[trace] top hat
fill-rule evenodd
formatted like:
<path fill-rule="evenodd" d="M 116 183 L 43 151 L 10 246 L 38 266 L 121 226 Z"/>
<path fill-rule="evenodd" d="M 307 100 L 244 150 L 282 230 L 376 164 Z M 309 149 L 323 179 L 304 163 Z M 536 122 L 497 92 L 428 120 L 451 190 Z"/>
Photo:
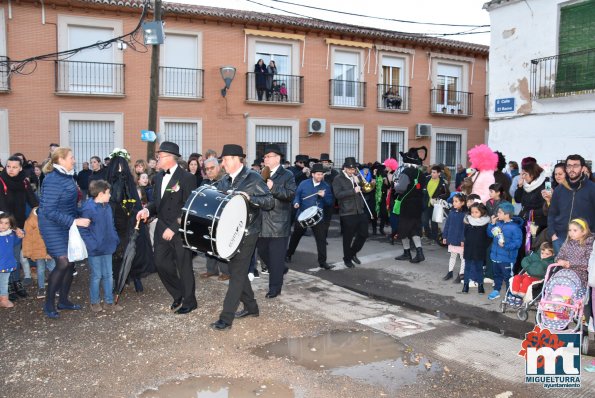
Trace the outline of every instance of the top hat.
<path fill-rule="evenodd" d="M 239 145 L 233 144 L 225 144 L 223 148 L 222 152 L 220 156 L 220 159 L 225 156 L 236 156 L 244 158 L 246 156 L 243 152 L 243 148 Z"/>
<path fill-rule="evenodd" d="M 304 162 L 304 163 L 308 161 L 309 157 L 306 155 L 297 154 L 295 158 L 295 162 Z"/>
<path fill-rule="evenodd" d="M 344 159 L 346 160 L 345 161 L 342 167 L 345 168 L 355 168 L 357 167 L 357 163 L 354 157 L 348 157 Z"/>
<path fill-rule="evenodd" d="M 162 152 L 164 152 L 172 154 L 178 157 L 181 157 L 178 145 L 172 142 L 166 141 L 165 141 L 161 143 L 157 153 Z"/>
<path fill-rule="evenodd" d="M 320 161 L 327 161 L 331 163 L 333 163 L 332 162 L 328 153 L 321 153 L 320 156 Z"/>
<path fill-rule="evenodd" d="M 312 167 L 310 171 L 312 172 L 310 173 L 323 172 L 323 173 L 326 171 L 321 163 L 315 163 Z"/>
<path fill-rule="evenodd" d="M 265 155 L 269 153 L 274 153 L 282 157 L 284 156 L 280 148 L 277 144 L 270 144 L 265 146 L 264 153 Z"/>
<path fill-rule="evenodd" d="M 406 153 L 400 152 L 399 152 L 403 160 L 403 163 L 405 163 L 417 165 L 422 165 L 423 161 L 424 160 L 426 159 L 427 155 L 427 148 L 424 146 L 417 148 L 410 148 Z M 424 154 L 424 158 L 420 158 L 418 151 L 422 149 L 425 153 Z"/>

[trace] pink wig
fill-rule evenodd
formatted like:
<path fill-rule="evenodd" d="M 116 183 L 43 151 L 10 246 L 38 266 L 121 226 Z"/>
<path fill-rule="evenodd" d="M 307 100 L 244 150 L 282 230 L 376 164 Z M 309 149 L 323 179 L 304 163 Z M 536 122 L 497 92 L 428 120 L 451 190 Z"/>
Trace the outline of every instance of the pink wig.
<path fill-rule="evenodd" d="M 491 150 L 487 145 L 483 144 L 476 146 L 468 151 L 468 156 L 472 167 L 480 171 L 494 170 L 497 168 L 498 160 L 498 155 Z"/>
<path fill-rule="evenodd" d="M 393 158 L 389 158 L 384 161 L 385 168 L 389 169 L 392 171 L 393 171 L 397 170 L 399 166 L 397 161 Z"/>

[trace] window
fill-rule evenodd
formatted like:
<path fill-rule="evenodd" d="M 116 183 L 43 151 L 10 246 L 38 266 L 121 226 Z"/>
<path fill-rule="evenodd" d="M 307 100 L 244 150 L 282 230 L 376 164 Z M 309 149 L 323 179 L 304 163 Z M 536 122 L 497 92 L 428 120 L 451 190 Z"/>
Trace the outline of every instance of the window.
<path fill-rule="evenodd" d="M 0 109 L 0 159 L 7 159 L 11 155 L 10 146 L 9 124 L 8 117 L 8 109 Z"/>
<path fill-rule="evenodd" d="M 380 128 L 380 156 L 379 160 L 383 161 L 389 158 L 399 159 L 399 152 L 404 151 L 405 145 L 405 131 L 399 130 L 384 129 Z"/>
<path fill-rule="evenodd" d="M 203 71 L 200 69 L 201 65 L 201 36 L 196 34 L 186 34 L 167 32 L 167 39 L 163 46 L 162 57 L 160 71 L 160 96 L 175 97 L 203 98 Z"/>
<path fill-rule="evenodd" d="M 457 111 L 461 102 L 460 94 L 461 88 L 462 67 L 458 66 L 439 63 L 438 68 L 436 84 L 437 90 L 436 104 L 437 108 L 436 111 L 439 112 L 453 113 L 453 110 Z"/>
<path fill-rule="evenodd" d="M 5 27 L 4 10 L 0 8 L 0 91 L 7 91 L 10 89 L 9 80 L 9 64 L 6 62 L 8 61 L 6 49 L 6 34 Z"/>
<path fill-rule="evenodd" d="M 198 120 L 168 119 L 161 119 L 161 131 L 163 132 L 165 140 L 178 144 L 183 159 L 188 159 L 191 153 L 201 153 L 202 149 L 202 121 Z"/>
<path fill-rule="evenodd" d="M 266 145 L 273 143 L 279 145 L 284 155 L 284 160 L 292 160 L 295 155 L 299 153 L 299 119 L 247 118 L 247 146 L 246 150 L 247 158 L 247 164 L 251 164 L 256 159 L 261 158 L 264 154 L 264 149 Z"/>
<path fill-rule="evenodd" d="M 333 74 L 334 86 L 332 90 L 333 100 L 332 105 L 341 106 L 363 106 L 358 98 L 362 95 L 362 91 L 359 85 L 359 54 L 354 52 L 336 51 L 334 53 Z"/>
<path fill-rule="evenodd" d="M 436 134 L 436 157 L 435 164 L 443 164 L 452 169 L 456 167 L 457 164 L 461 163 L 461 135 L 455 134 Z"/>
<path fill-rule="evenodd" d="M 276 126 L 258 125 L 256 128 L 256 159 L 261 159 L 264 155 L 265 147 L 270 144 L 277 144 L 283 153 L 282 160 L 292 160 L 289 156 L 291 153 L 291 126 Z"/>
<path fill-rule="evenodd" d="M 333 152 L 330 158 L 335 159 L 335 165 L 340 166 L 347 157 L 354 157 L 358 161 L 360 160 L 363 153 L 363 144 L 361 141 L 363 137 L 363 128 L 353 127 L 348 126 L 342 127 L 336 127 L 332 126 L 332 148 Z"/>
<path fill-rule="evenodd" d="M 256 52 L 255 57 L 256 61 L 263 58 L 264 64 L 268 66 L 270 61 L 273 60 L 277 68 L 277 73 L 283 75 L 291 75 L 292 73 L 291 55 L 292 51 L 292 46 L 288 44 L 282 44 L 256 41 L 255 48 Z"/>
<path fill-rule="evenodd" d="M 123 115 L 120 113 L 94 113 L 60 112 L 60 144 L 72 148 L 76 161 L 76 169 L 81 171 L 83 162 L 89 161 L 90 157 L 95 155 L 101 158 L 107 157 L 115 147 L 123 147 Z"/>

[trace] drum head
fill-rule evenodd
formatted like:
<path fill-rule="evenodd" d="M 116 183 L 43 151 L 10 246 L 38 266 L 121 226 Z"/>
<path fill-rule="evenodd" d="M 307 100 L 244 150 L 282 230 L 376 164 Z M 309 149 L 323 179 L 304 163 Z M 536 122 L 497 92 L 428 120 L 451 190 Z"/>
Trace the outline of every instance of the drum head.
<path fill-rule="evenodd" d="M 316 206 L 312 206 L 302 211 L 298 217 L 298 221 L 303 221 L 308 219 L 316 215 L 318 211 L 319 208 Z"/>
<path fill-rule="evenodd" d="M 224 259 L 228 259 L 234 255 L 243 240 L 248 217 L 248 209 L 245 199 L 240 195 L 236 195 L 231 198 L 224 208 L 217 225 L 216 241 L 215 243 L 218 256 Z"/>

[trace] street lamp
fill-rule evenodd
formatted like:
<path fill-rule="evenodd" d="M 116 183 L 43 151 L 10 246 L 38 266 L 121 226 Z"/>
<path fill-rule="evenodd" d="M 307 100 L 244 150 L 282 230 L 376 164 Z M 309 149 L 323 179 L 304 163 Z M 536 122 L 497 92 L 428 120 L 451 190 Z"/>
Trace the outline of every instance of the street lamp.
<path fill-rule="evenodd" d="M 221 90 L 221 94 L 224 98 L 226 95 L 226 93 L 230 86 L 235 76 L 236 70 L 236 68 L 231 66 L 224 66 L 220 68 L 220 70 L 221 76 L 225 83 L 225 87 Z"/>

